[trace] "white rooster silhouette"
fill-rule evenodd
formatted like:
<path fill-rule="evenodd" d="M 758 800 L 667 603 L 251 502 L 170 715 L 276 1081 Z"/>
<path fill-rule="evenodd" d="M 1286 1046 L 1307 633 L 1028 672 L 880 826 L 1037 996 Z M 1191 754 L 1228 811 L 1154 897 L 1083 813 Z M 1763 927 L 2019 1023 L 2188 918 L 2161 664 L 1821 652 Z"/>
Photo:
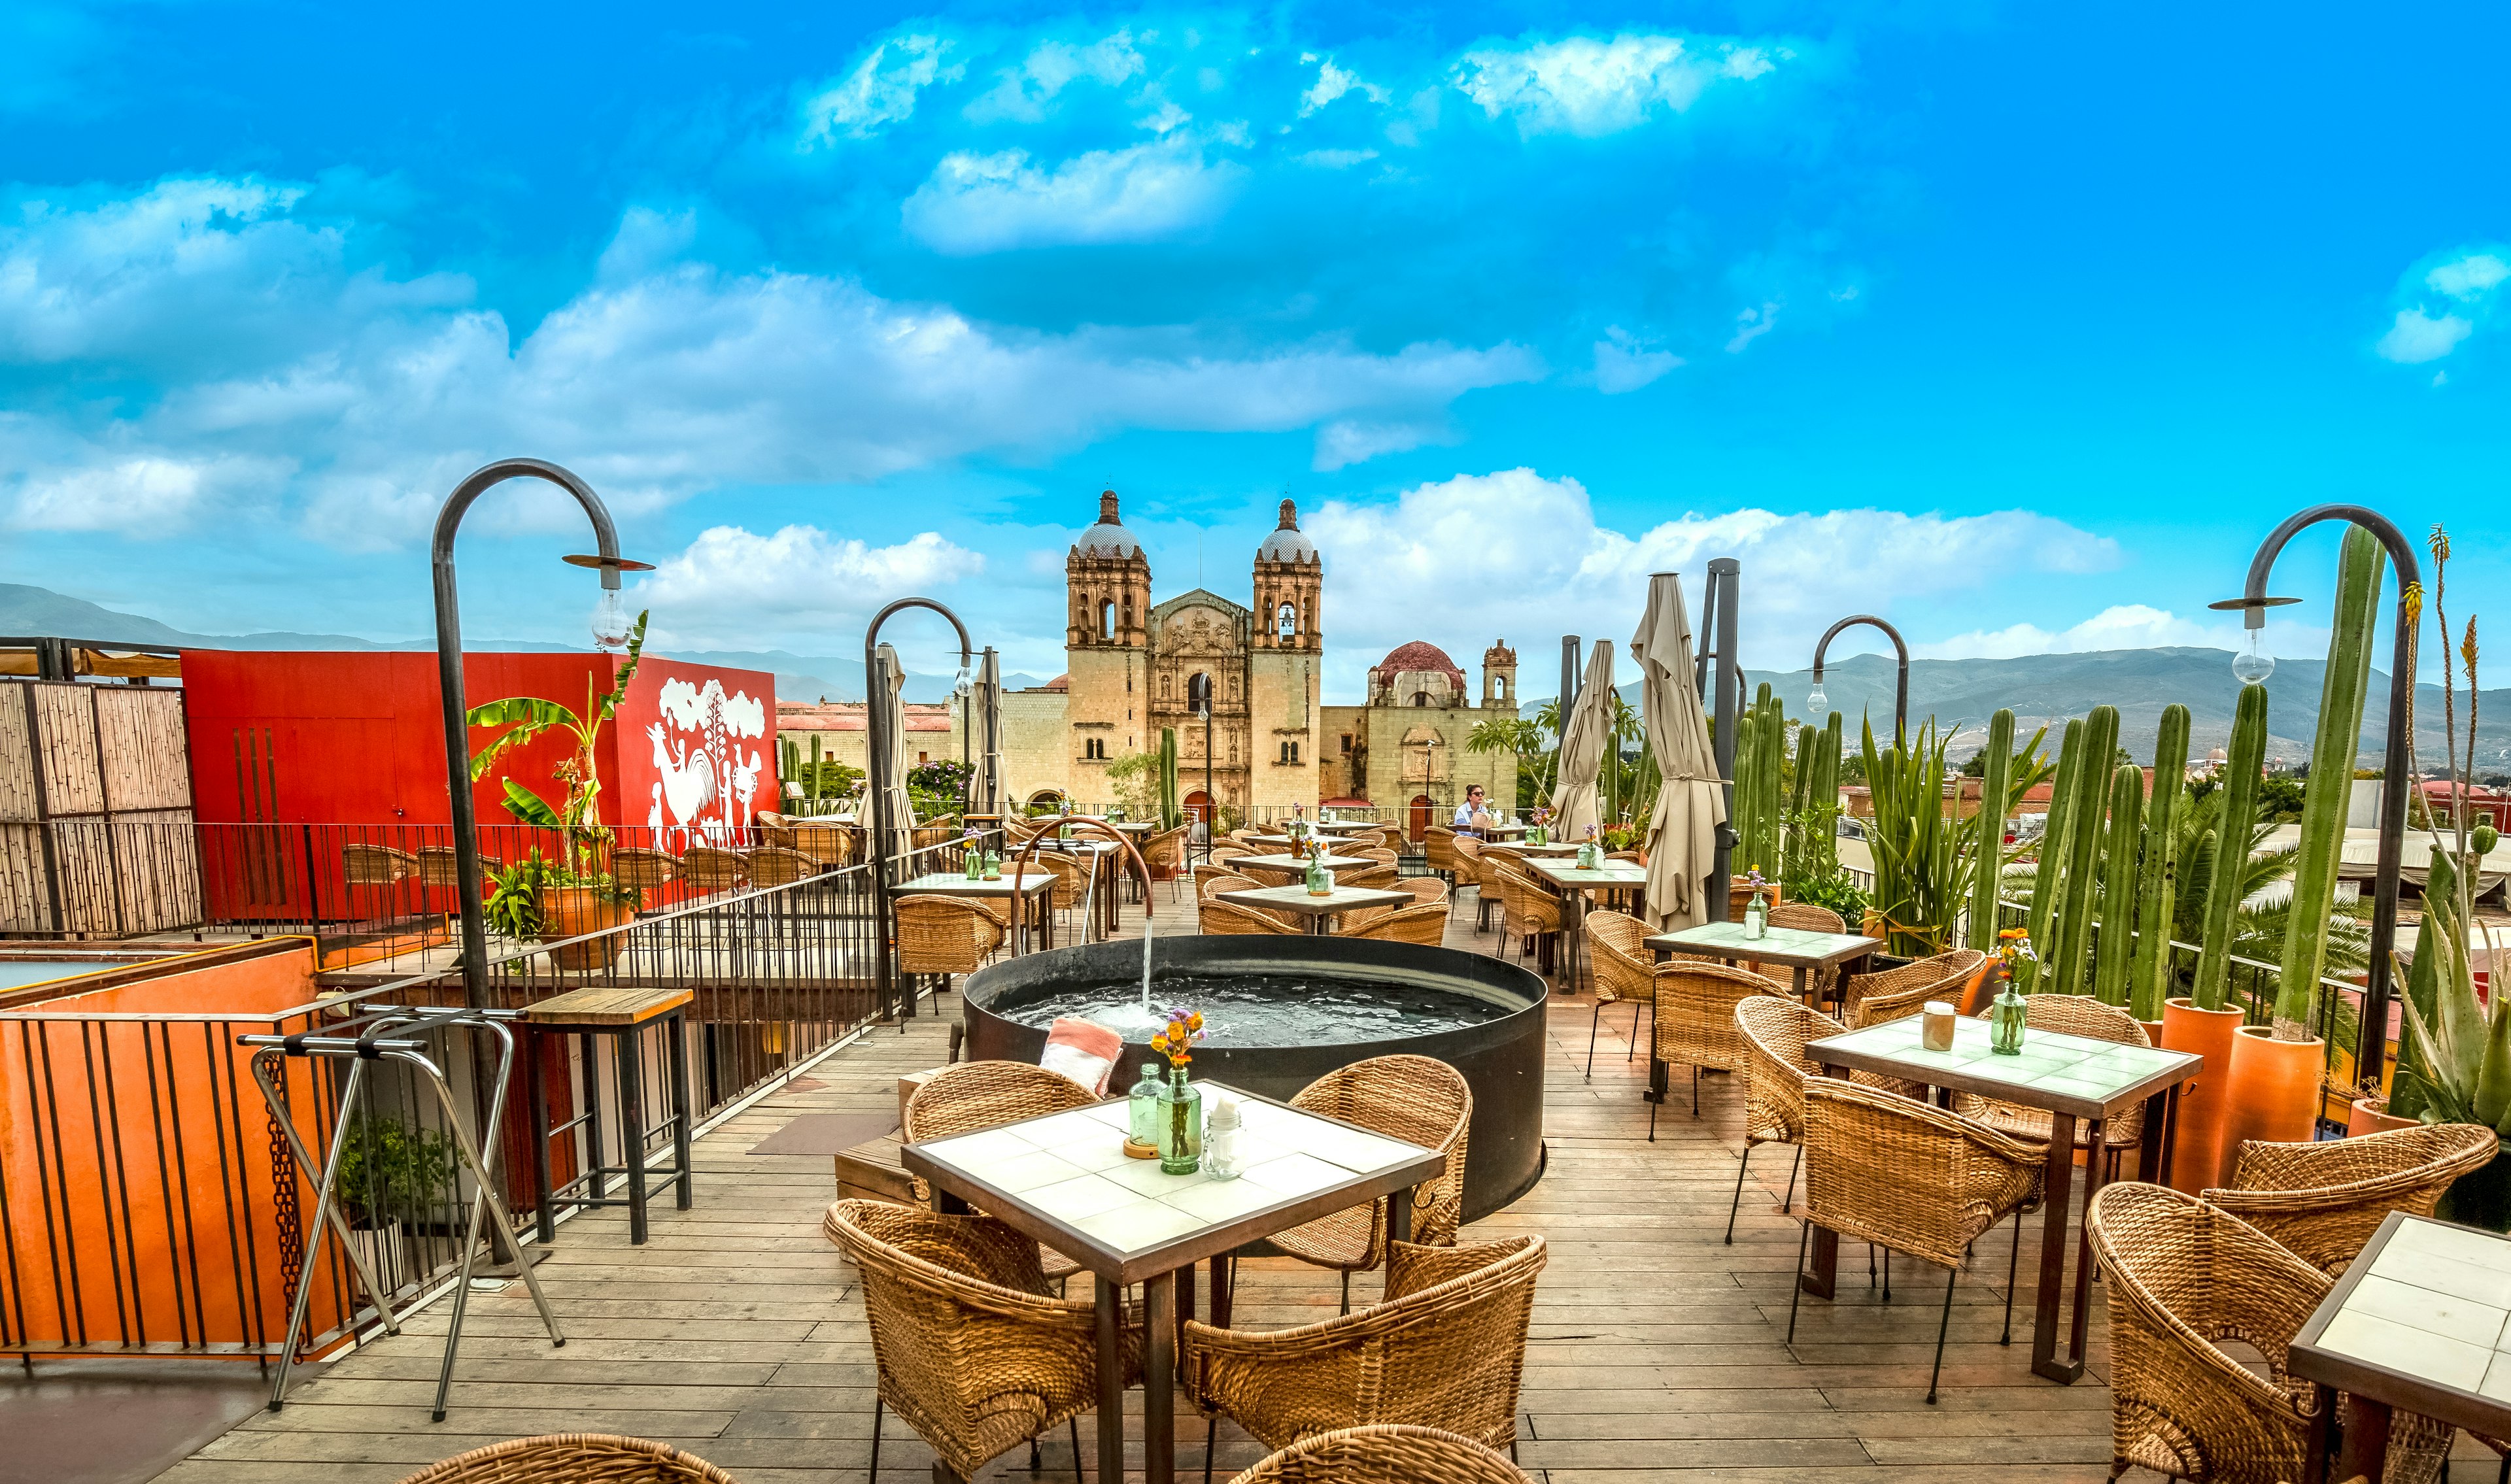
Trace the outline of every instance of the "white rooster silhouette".
<path fill-rule="evenodd" d="M 693 762 L 689 757 L 686 740 L 679 740 L 676 758 L 671 750 L 673 742 L 662 722 L 651 723 L 647 733 L 654 745 L 653 765 L 661 775 L 663 791 L 679 825 L 685 827 L 696 821 L 716 795 L 717 784 L 715 772 L 703 750 Z"/>

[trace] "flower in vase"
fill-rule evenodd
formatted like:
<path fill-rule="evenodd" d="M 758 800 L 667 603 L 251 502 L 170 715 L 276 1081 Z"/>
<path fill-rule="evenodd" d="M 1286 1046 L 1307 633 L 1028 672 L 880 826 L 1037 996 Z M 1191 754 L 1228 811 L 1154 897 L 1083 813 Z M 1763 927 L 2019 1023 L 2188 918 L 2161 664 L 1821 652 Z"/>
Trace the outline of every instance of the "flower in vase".
<path fill-rule="evenodd" d="M 2009 974 L 2019 963 L 2036 961 L 2037 956 L 2025 928 L 2012 928 L 1999 932 L 1998 956 Z"/>
<path fill-rule="evenodd" d="M 1747 884 L 1757 891 L 1765 888 L 1767 883 L 1758 865 L 1749 868 L 1746 879 Z"/>
<path fill-rule="evenodd" d="M 1191 1046 L 1205 1038 L 1203 1019 L 1199 1012 L 1183 1008 L 1172 1008 L 1166 1024 L 1152 1036 L 1150 1044 L 1153 1050 L 1167 1057 L 1173 1067 L 1181 1068 L 1192 1060 Z"/>

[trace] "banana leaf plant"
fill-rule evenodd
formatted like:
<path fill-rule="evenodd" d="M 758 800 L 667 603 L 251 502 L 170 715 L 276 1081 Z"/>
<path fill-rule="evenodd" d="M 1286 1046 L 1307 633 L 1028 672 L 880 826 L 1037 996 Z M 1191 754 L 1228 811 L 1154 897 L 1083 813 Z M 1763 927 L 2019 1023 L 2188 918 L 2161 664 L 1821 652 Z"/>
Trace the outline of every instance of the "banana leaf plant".
<path fill-rule="evenodd" d="M 466 717 L 469 726 L 506 729 L 471 757 L 470 778 L 479 782 L 505 753 L 552 731 L 564 731 L 574 742 L 572 754 L 554 765 L 552 773 L 563 791 L 558 804 L 510 776 L 502 776 L 503 808 L 521 822 L 559 834 L 563 856 L 542 876 L 547 886 L 589 887 L 614 894 L 619 890 L 603 859 L 612 835 L 600 822 L 598 805 L 602 785 L 598 771 L 598 744 L 639 665 L 648 615 L 640 612 L 632 629 L 626 653 L 604 691 L 599 678 L 588 679 L 587 703 L 581 712 L 541 697 L 511 697 L 470 708 Z"/>

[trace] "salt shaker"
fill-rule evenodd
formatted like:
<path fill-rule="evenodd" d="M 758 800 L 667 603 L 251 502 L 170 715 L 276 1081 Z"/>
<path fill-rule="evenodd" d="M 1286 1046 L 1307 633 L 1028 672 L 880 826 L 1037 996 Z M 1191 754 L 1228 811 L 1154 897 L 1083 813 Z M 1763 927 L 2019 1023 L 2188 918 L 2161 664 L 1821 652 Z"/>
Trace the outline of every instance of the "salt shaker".
<path fill-rule="evenodd" d="M 1952 1004 L 1931 1000 L 1922 1006 L 1922 1046 L 1925 1050 L 1936 1052 L 1950 1051 L 1953 1046 L 1957 1009 Z"/>
<path fill-rule="evenodd" d="M 1237 1141 L 1241 1124 L 1241 1110 L 1235 1099 L 1224 1092 L 1217 1095 L 1207 1116 L 1202 1154 L 1202 1171 L 1215 1180 L 1235 1179 L 1243 1172 Z"/>

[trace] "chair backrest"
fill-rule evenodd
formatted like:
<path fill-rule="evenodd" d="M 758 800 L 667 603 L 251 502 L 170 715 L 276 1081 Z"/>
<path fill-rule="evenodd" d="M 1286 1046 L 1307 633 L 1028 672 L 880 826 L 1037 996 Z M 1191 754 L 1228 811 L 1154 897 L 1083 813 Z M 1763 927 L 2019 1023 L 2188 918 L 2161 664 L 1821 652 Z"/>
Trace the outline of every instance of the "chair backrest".
<path fill-rule="evenodd" d="M 1202 933 L 1214 935 L 1246 934 L 1253 935 L 1293 933 L 1294 930 L 1266 914 L 1206 896 L 1199 903 L 1199 926 Z"/>
<path fill-rule="evenodd" d="M 896 915 L 898 967 L 904 971 L 921 973 L 973 973 L 1008 937 L 1007 920 L 985 903 L 938 894 L 920 894 L 898 897 L 892 905 Z"/>
<path fill-rule="evenodd" d="M 1090 872 L 1088 857 L 1044 850 L 1031 858 L 1057 877 L 1057 883 L 1051 893 L 1052 906 L 1061 909 L 1070 908 L 1078 904 L 1088 884 Z"/>
<path fill-rule="evenodd" d="M 1642 940 L 1650 934 L 1647 926 L 1637 917 L 1617 911 L 1599 909 L 1587 912 L 1581 927 L 1592 953 L 1599 998 L 1607 1001 L 1646 1000 L 1653 995 L 1652 956 Z"/>
<path fill-rule="evenodd" d="M 389 885 L 407 878 L 416 871 L 416 858 L 411 852 L 392 847 L 359 843 L 344 845 L 342 852 L 345 882 L 350 885 Z"/>
<path fill-rule="evenodd" d="M 1821 1071 L 1803 1054 L 1807 1043 L 1844 1030 L 1835 1019 L 1804 1007 L 1791 997 L 1755 996 L 1741 999 L 1733 1011 L 1743 1040 L 1747 1099 L 1747 1142 L 1795 1142 L 1802 1136 L 1803 1085 Z"/>
<path fill-rule="evenodd" d="M 1953 1112 L 1879 1087 L 1820 1076 L 1804 1084 L 1803 1168 L 1807 1219 L 1822 1227 L 1947 1266 L 1959 1267 L 1969 1244 L 2005 1212 L 2028 1202 L 2036 1189 L 2043 1151 Z"/>
<path fill-rule="evenodd" d="M 1531 1480 L 1503 1454 L 1474 1440 L 1440 1429 L 1407 1425 L 1375 1425 L 1331 1430 L 1311 1436 L 1269 1456 L 1236 1476 L 1229 1484 L 1346 1484 L 1355 1479 L 1379 1484 L 1531 1484 Z"/>
<path fill-rule="evenodd" d="M 1400 864 L 1400 856 L 1394 849 L 1378 846 L 1363 846 L 1356 850 L 1346 849 L 1341 854 L 1354 855 L 1389 865 Z"/>
<path fill-rule="evenodd" d="M 1501 889 L 1504 908 L 1514 932 L 1556 932 L 1562 927 L 1563 902 L 1560 897 L 1511 861 L 1501 861 L 1487 855 L 1484 882 L 1487 890 L 1492 875 L 1496 874 Z"/>
<path fill-rule="evenodd" d="M 1344 935 L 1358 938 L 1404 942 L 1426 946 L 1441 946 L 1449 914 L 1445 904 L 1433 903 L 1394 910 Z"/>
<path fill-rule="evenodd" d="M 637 1484 L 736 1484 L 731 1475 L 703 1460 L 670 1445 L 639 1438 L 608 1434 L 566 1433 L 510 1439 L 470 1450 L 406 1476 L 400 1484 L 514 1484 L 520 1480 L 586 1480 L 634 1481 Z M 1432 1444 L 1407 1442 L 1403 1456 L 1419 1454 Z M 1459 1474 L 1480 1484 L 1481 1475 Z M 1419 1432 L 1428 1429 L 1375 1429 Z"/>
<path fill-rule="evenodd" d="M 802 821 L 795 825 L 792 846 L 817 859 L 825 866 L 833 868 L 848 864 L 854 857 L 856 837 L 853 829 L 843 824 Z"/>
<path fill-rule="evenodd" d="M 1393 889 L 1410 892 L 1421 904 L 1448 903 L 1450 894 L 1447 884 L 1433 875 L 1398 879 Z"/>
<path fill-rule="evenodd" d="M 1341 886 L 1364 890 L 1394 890 L 1398 882 L 1398 867 L 1390 862 L 1345 873 L 1337 879 Z"/>
<path fill-rule="evenodd" d="M 1430 1057 L 1401 1053 L 1365 1059 L 1322 1076 L 1290 1099 L 1294 1107 L 1351 1123 L 1397 1139 L 1447 1152 L 1447 1161 L 1441 1176 L 1414 1189 L 1414 1238 L 1429 1245 L 1450 1243 L 1461 1221 L 1463 1178 L 1473 1102 L 1470 1086 L 1453 1067 Z"/>
<path fill-rule="evenodd" d="M 1256 878 L 1228 870 L 1224 867 L 1215 868 L 1198 866 L 1198 896 L 1207 897 L 1218 892 L 1257 890 L 1263 889 L 1267 884 Z"/>
<path fill-rule="evenodd" d="M 1452 842 L 1455 860 L 1452 873 L 1458 886 L 1480 885 L 1483 857 L 1481 841 L 1473 836 L 1455 835 Z"/>
<path fill-rule="evenodd" d="M 1737 1006 L 1759 996 L 1792 997 L 1786 987 L 1759 973 L 1732 966 L 1685 960 L 1653 967 L 1651 990 L 1655 1008 L 1654 1043 L 1658 1059 L 1738 1072 L 1745 1066 L 1746 1043 L 1738 1026 Z"/>
<path fill-rule="evenodd" d="M 949 1065 L 926 1081 L 909 1099 L 902 1118 L 902 1134 L 910 1143 L 990 1128 L 1028 1118 L 1087 1107 L 1099 1101 L 1091 1092 L 1062 1075 L 1028 1063 L 1004 1060 L 979 1060 Z"/>
<path fill-rule="evenodd" d="M 676 874 L 678 861 L 668 854 L 657 849 L 637 847 L 621 847 L 612 851 L 611 872 L 622 887 L 641 891 L 657 890 L 669 884 Z"/>
<path fill-rule="evenodd" d="M 2028 1028 L 2133 1046 L 2151 1046 L 2149 1035 L 2127 1008 L 2106 1005 L 2088 995 L 2042 993 L 2026 997 L 2026 1023 Z"/>
<path fill-rule="evenodd" d="M 1456 854 L 1456 833 L 1450 825 L 1433 824 L 1425 829 L 1423 843 L 1425 858 L 1430 869 L 1437 872 L 1453 871 Z"/>
<path fill-rule="evenodd" d="M 792 848 L 794 844 L 794 821 L 778 813 L 760 812 L 753 816 L 753 824 L 762 844 Z"/>
<path fill-rule="evenodd" d="M 1957 998 L 1966 984 L 1985 965 L 1988 955 L 1977 949 L 1955 949 L 1878 973 L 1850 975 L 1846 983 L 1847 1018 L 1854 1028 L 1878 1024 L 1919 1013 L 1928 1001 Z"/>
<path fill-rule="evenodd" d="M 1151 834 L 1142 844 L 1140 849 L 1146 862 L 1153 870 L 1174 876 L 1186 870 L 1185 848 L 1190 826 L 1182 826 Z"/>
<path fill-rule="evenodd" d="M 2492 1129 L 2472 1123 L 2440 1123 L 2393 1129 L 2337 1140 L 2302 1143 L 2245 1140 L 2239 1148 L 2229 1187 L 2205 1190 L 2202 1197 L 2240 1217 L 2314 1267 L 2333 1275 L 2344 1272 L 2391 1210 L 2429 1217 L 2453 1183 L 2494 1159 L 2500 1142 Z"/>
<path fill-rule="evenodd" d="M 683 883 L 695 890 L 712 892 L 729 889 L 745 878 L 745 864 L 742 856 L 729 850 L 712 846 L 690 846 L 681 854 L 679 871 Z"/>
<path fill-rule="evenodd" d="M 1846 932 L 1844 919 L 1830 909 L 1809 903 L 1786 902 L 1769 908 L 1767 919 L 1769 926 L 1797 931 L 1825 932 L 1838 934 Z"/>
<path fill-rule="evenodd" d="M 801 880 L 818 872 L 820 863 L 813 857 L 797 850 L 776 846 L 765 846 L 749 853 L 745 865 L 746 874 L 752 883 L 758 886 L 775 886 Z"/>

